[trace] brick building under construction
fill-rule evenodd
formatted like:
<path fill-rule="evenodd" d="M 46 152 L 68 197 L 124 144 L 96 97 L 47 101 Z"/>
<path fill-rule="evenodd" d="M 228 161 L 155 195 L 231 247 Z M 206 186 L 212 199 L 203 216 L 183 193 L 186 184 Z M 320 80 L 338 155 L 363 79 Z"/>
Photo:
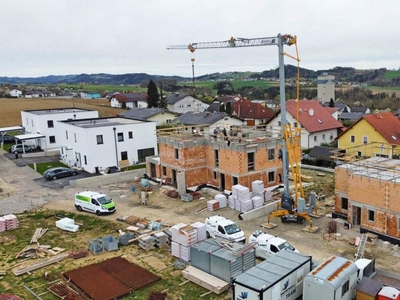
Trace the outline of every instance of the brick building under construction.
<path fill-rule="evenodd" d="M 159 135 L 159 156 L 147 158 L 147 173 L 153 178 L 163 178 L 177 188 L 180 194 L 185 193 L 187 187 L 194 187 L 206 184 L 217 187 L 221 191 L 230 190 L 233 185 L 239 184 L 249 187 L 254 180 L 262 180 L 265 186 L 273 186 L 282 182 L 282 161 L 277 157 L 282 144 L 280 139 L 267 137 L 265 130 L 247 133 L 246 138 L 239 138 L 235 136 L 215 136 L 207 133 L 200 136 L 192 134 L 179 134 Z"/>

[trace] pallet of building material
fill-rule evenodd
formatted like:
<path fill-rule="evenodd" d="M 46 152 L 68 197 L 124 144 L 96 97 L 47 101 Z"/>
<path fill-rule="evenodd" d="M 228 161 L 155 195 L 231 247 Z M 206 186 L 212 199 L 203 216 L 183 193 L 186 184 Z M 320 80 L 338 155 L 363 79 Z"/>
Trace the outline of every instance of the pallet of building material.
<path fill-rule="evenodd" d="M 220 208 L 219 203 L 218 201 L 213 199 L 214 200 L 209 200 L 207 203 L 207 207 L 208 211 L 215 211 L 219 209 Z"/>
<path fill-rule="evenodd" d="M 88 254 L 88 250 L 86 249 L 80 249 L 78 250 L 69 252 L 69 257 L 75 259 L 86 257 Z"/>
<path fill-rule="evenodd" d="M 313 177 L 311 176 L 301 175 L 301 180 L 304 182 L 311 182 L 313 181 Z"/>
<path fill-rule="evenodd" d="M 207 236 L 206 231 L 206 225 L 204 223 L 200 222 L 194 222 L 196 223 L 192 223 L 191 226 L 196 229 L 197 233 L 197 242 L 199 242 L 205 240 Z"/>
<path fill-rule="evenodd" d="M 67 253 L 63 253 L 56 256 L 39 261 L 34 262 L 34 263 L 27 266 L 22 267 L 18 267 L 18 268 L 13 270 L 14 275 L 19 276 L 44 267 L 61 261 L 68 257 L 70 255 Z"/>
<path fill-rule="evenodd" d="M 147 228 L 149 224 L 151 221 L 146 218 L 140 218 L 140 219 L 136 224 L 136 226 L 141 228 L 143 229 Z"/>
<path fill-rule="evenodd" d="M 157 232 L 159 233 L 155 233 L 153 236 L 155 240 L 155 246 L 157 246 L 159 248 L 163 247 L 167 245 L 168 245 L 169 239 L 167 235 L 163 232 Z"/>
<path fill-rule="evenodd" d="M 234 209 L 235 209 L 235 199 L 233 195 L 230 195 L 228 198 L 228 204 L 229 208 Z"/>
<path fill-rule="evenodd" d="M 103 246 L 100 239 L 98 238 L 94 238 L 96 239 L 89 239 L 88 242 L 88 248 L 92 253 L 96 255 L 97 254 L 102 253 L 104 250 Z"/>
<path fill-rule="evenodd" d="M 19 222 L 16 216 L 12 214 L 8 214 L 10 215 L 4 215 L 3 218 L 5 220 L 5 224 L 6 230 L 13 230 L 19 228 Z"/>
<path fill-rule="evenodd" d="M 155 240 L 154 237 L 150 236 L 146 236 L 146 237 L 139 239 L 139 246 L 143 249 L 147 251 L 148 250 L 154 249 L 155 244 Z"/>
<path fill-rule="evenodd" d="M 140 217 L 132 215 L 127 217 L 124 219 L 124 223 L 125 222 L 128 224 L 132 225 L 136 225 L 136 223 L 140 221 Z"/>
<path fill-rule="evenodd" d="M 253 210 L 253 203 L 251 199 L 247 199 L 249 200 L 240 201 L 240 211 L 243 212 L 247 212 Z"/>
<path fill-rule="evenodd" d="M 2 217 L 0 217 L 0 233 L 3 232 L 7 231 L 6 230 L 6 220 Z"/>
<path fill-rule="evenodd" d="M 197 192 L 190 192 L 192 193 L 188 193 L 192 196 L 193 200 L 197 200 L 201 198 L 201 194 Z"/>
<path fill-rule="evenodd" d="M 225 291 L 229 289 L 229 283 L 196 268 L 192 266 L 188 266 L 187 268 L 182 271 L 182 273 L 183 277 L 219 295 Z"/>
<path fill-rule="evenodd" d="M 135 238 L 135 235 L 132 233 L 128 232 L 120 236 L 119 237 L 119 244 L 123 245 L 127 245 L 131 242 L 129 241 Z"/>
<path fill-rule="evenodd" d="M 37 228 L 34 233 L 31 239 L 30 243 L 33 244 L 31 243 L 36 243 L 48 230 L 48 228 Z"/>

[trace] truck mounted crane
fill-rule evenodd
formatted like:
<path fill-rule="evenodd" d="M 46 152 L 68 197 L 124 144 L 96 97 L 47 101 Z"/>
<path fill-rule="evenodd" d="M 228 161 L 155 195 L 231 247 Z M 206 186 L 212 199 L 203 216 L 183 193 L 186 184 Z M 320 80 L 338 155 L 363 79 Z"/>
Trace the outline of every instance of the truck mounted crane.
<path fill-rule="evenodd" d="M 296 221 L 301 224 L 306 218 L 310 223 L 310 228 L 313 226 L 309 214 L 312 210 L 301 207 L 301 211 L 297 208 L 298 192 L 298 185 L 300 185 L 300 193 L 303 198 L 304 194 L 301 182 L 301 176 L 299 172 L 299 166 L 294 167 L 294 163 L 298 164 L 299 158 L 299 148 L 301 130 L 297 121 L 297 127 L 293 132 L 291 127 L 288 123 L 286 117 L 285 81 L 284 64 L 284 55 L 294 59 L 299 63 L 297 44 L 297 37 L 289 34 L 278 34 L 277 36 L 256 38 L 236 38 L 232 37 L 228 40 L 223 41 L 191 43 L 187 45 L 173 45 L 167 46 L 167 50 L 188 50 L 192 53 L 199 49 L 232 48 L 263 46 L 278 46 L 279 66 L 280 107 L 281 111 L 281 123 L 283 131 L 283 142 L 281 148 L 282 170 L 284 189 L 281 197 L 280 206 L 277 211 L 269 215 L 268 220 L 276 216 L 280 216 L 282 221 Z M 289 166 L 289 158 L 295 184 L 296 196 L 295 200 L 290 194 L 288 173 Z M 290 55 L 284 52 L 284 45 L 288 46 L 295 45 L 296 49 L 296 57 Z M 297 101 L 299 98 L 299 85 L 300 77 L 298 65 L 297 84 Z M 290 156 L 288 156 L 288 150 L 290 150 Z M 299 107 L 297 107 L 297 112 L 299 111 Z"/>

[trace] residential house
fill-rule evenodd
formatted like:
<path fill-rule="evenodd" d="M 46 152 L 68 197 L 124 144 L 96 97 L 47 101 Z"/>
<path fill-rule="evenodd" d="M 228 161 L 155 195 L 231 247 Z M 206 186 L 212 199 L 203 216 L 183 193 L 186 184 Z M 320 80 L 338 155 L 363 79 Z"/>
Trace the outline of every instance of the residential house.
<path fill-rule="evenodd" d="M 32 91 L 28 91 L 24 93 L 24 97 L 27 98 L 34 98 L 51 97 L 55 97 L 56 95 L 56 93 L 51 91 L 45 91 L 36 90 Z"/>
<path fill-rule="evenodd" d="M 312 148 L 320 145 L 323 143 L 330 143 L 337 137 L 338 133 L 342 127 L 342 124 L 335 119 L 317 100 L 299 100 L 298 105 L 296 100 L 288 100 L 286 103 L 286 119 L 289 125 L 289 122 L 294 130 L 299 125 L 301 129 L 301 147 L 304 149 Z M 267 123 L 267 129 L 274 132 L 273 136 L 277 137 L 282 133 L 281 115 L 281 110 L 279 109 L 271 120 Z"/>
<path fill-rule="evenodd" d="M 371 111 L 368 107 L 356 106 L 351 108 L 351 112 L 358 113 L 366 114 L 370 114 L 371 112 Z"/>
<path fill-rule="evenodd" d="M 338 143 L 338 147 L 346 150 L 347 154 L 360 157 L 380 157 L 391 158 L 395 155 L 400 155 L 400 120 L 395 117 L 391 112 L 383 112 L 381 113 L 365 115 L 354 123 L 345 131 L 337 137 Z"/>
<path fill-rule="evenodd" d="M 63 162 L 70 166 L 80 167 L 91 173 L 104 171 L 110 167 L 115 167 L 119 168 L 139 163 L 144 162 L 147 156 L 157 155 L 157 149 L 156 126 L 155 122 L 148 122 L 129 119 L 118 117 L 110 118 L 94 118 L 60 121 L 60 130 L 62 133 L 60 143 L 60 154 Z"/>
<path fill-rule="evenodd" d="M 273 100 L 265 100 L 265 105 L 266 107 L 271 109 L 274 110 L 278 107 L 278 102 Z"/>
<path fill-rule="evenodd" d="M 264 131 L 260 131 L 259 138 L 240 141 L 236 140 L 231 142 L 220 139 L 216 140 L 207 138 L 207 136 L 196 136 L 192 134 L 177 134 L 159 135 L 159 157 L 147 157 L 147 173 L 154 178 L 163 178 L 176 187 L 180 193 L 186 193 L 186 188 L 195 187 L 206 184 L 218 187 L 219 191 L 231 190 L 233 185 L 239 184 L 251 187 L 251 183 L 256 180 L 262 180 L 265 186 L 273 186 L 282 182 L 282 163 L 278 157 L 281 142 L 279 138 L 267 138 Z"/>
<path fill-rule="evenodd" d="M 50 109 L 28 110 L 21 111 L 22 126 L 25 128 L 25 134 L 39 134 L 45 137 L 36 140 L 36 145 L 40 147 L 44 150 L 53 149 L 60 149 L 60 137 L 66 134 L 60 130 L 58 121 L 72 119 L 94 118 L 98 117 L 98 111 L 76 108 L 59 108 L 57 109 Z"/>
<path fill-rule="evenodd" d="M 204 112 L 209 106 L 209 104 L 207 104 L 187 94 L 173 93 L 167 97 L 167 109 L 172 112 L 183 114 L 187 112 Z"/>
<path fill-rule="evenodd" d="M 247 126 L 251 126 L 265 124 L 274 116 L 274 112 L 268 108 L 258 103 L 254 103 L 247 99 L 240 99 L 233 104 L 233 109 L 234 115 L 243 120 L 245 120 Z"/>
<path fill-rule="evenodd" d="M 124 104 L 125 102 L 126 108 L 147 108 L 148 105 L 147 100 L 147 94 L 145 93 L 121 93 L 123 94 L 117 93 L 119 94 L 113 94 L 109 100 L 111 107 L 116 107 L 120 108 L 123 107 L 123 102 Z"/>
<path fill-rule="evenodd" d="M 322 103 L 329 103 L 332 98 L 335 102 L 335 76 L 325 74 L 321 76 L 318 76 L 317 81 L 317 100 L 321 102 Z"/>
<path fill-rule="evenodd" d="M 237 118 L 228 116 L 226 113 L 222 112 L 211 113 L 209 112 L 202 112 L 196 113 L 192 112 L 188 112 L 181 115 L 172 121 L 172 123 L 177 124 L 181 124 L 187 127 L 182 131 L 185 133 L 191 133 L 195 130 L 205 134 L 213 134 L 215 129 L 221 133 L 224 128 L 227 132 L 235 128 L 243 126 L 243 122 Z"/>
<path fill-rule="evenodd" d="M 362 112 L 356 112 L 344 113 L 345 112 L 341 113 L 339 117 L 338 116 L 338 121 L 342 122 L 354 122 L 362 118 L 363 114 Z"/>
<path fill-rule="evenodd" d="M 341 102 L 334 102 L 334 107 L 338 109 L 338 115 L 339 115 L 344 112 L 351 112 L 351 108 L 347 105 Z M 329 107 L 329 102 L 324 102 L 323 105 L 325 108 Z"/>
<path fill-rule="evenodd" d="M 169 112 L 168 110 L 160 108 L 132 108 L 129 110 L 118 114 L 118 116 L 131 119 L 146 121 L 151 121 L 155 122 L 157 126 L 169 124 L 178 116 L 176 113 Z"/>
<path fill-rule="evenodd" d="M 371 158 L 341 165 L 335 168 L 335 209 L 332 214 L 333 218 L 343 218 L 355 228 L 359 229 L 361 233 L 371 232 L 377 235 L 381 239 L 400 246 L 400 161 L 388 158 L 378 157 L 371 157 Z"/>
<path fill-rule="evenodd" d="M 67 92 L 64 92 L 60 93 L 60 94 L 56 96 L 56 98 L 71 99 L 77 97 L 77 93 Z"/>
<path fill-rule="evenodd" d="M 9 95 L 12 97 L 20 98 L 22 95 L 22 91 L 15 89 L 11 90 L 10 89 Z"/>
<path fill-rule="evenodd" d="M 338 120 L 339 115 L 338 113 L 339 109 L 335 107 L 325 107 L 326 110 L 337 120 Z"/>
<path fill-rule="evenodd" d="M 216 112 L 220 112 L 220 109 L 223 104 L 224 106 L 226 111 L 227 102 L 228 104 L 229 102 L 232 108 L 234 102 L 240 99 L 238 96 L 217 96 L 206 110 L 212 113 Z"/>
<path fill-rule="evenodd" d="M 85 99 L 97 99 L 101 98 L 101 94 L 99 92 L 91 91 L 93 92 L 83 91 L 81 92 L 80 93 L 80 98 Z"/>

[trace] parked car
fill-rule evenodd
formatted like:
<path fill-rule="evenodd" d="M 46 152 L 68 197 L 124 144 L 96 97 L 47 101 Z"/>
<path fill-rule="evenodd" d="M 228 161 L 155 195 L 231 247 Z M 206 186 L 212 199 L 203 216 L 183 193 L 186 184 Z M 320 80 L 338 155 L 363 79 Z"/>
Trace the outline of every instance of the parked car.
<path fill-rule="evenodd" d="M 17 145 L 13 145 L 9 150 L 10 153 L 23 153 L 24 151 L 23 151 L 25 148 L 25 153 L 26 152 L 31 152 L 35 150 L 34 146 L 28 145 L 24 145 L 24 148 L 22 144 L 15 144 Z"/>
<path fill-rule="evenodd" d="M 15 143 L 15 138 L 12 136 L 8 135 L 4 135 L 4 136 L 0 134 L 0 144 L 1 142 L 6 143 Z"/>
<path fill-rule="evenodd" d="M 43 177 L 47 180 L 55 180 L 59 178 L 71 176 L 74 176 L 78 174 L 78 172 L 76 169 L 63 167 L 55 167 L 47 170 L 43 173 Z"/>

